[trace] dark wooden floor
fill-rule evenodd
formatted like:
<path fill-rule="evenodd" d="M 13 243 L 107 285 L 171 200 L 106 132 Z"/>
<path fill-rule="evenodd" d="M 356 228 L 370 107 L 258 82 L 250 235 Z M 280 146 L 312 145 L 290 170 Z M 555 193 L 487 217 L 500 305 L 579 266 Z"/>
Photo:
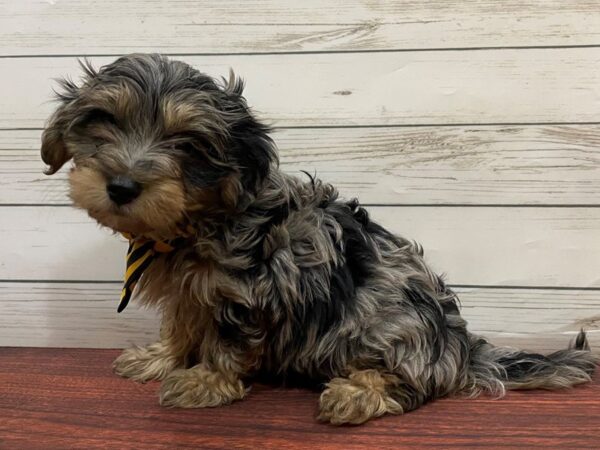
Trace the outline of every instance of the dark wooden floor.
<path fill-rule="evenodd" d="M 337 427 L 316 423 L 315 417 L 318 394 L 304 390 L 254 386 L 246 400 L 227 407 L 201 410 L 166 409 L 157 405 L 158 383 L 142 385 L 118 378 L 111 373 L 110 363 L 119 352 L 111 350 L 0 348 L 0 449 L 99 448 L 244 448 L 261 449 L 340 448 L 401 448 L 434 445 L 449 447 L 483 446 L 528 448 L 537 446 L 561 448 L 600 448 L 600 382 L 563 392 L 512 392 L 503 400 L 481 399 L 476 400 L 448 399 L 437 401 L 405 416 L 385 417 L 358 427 Z"/>

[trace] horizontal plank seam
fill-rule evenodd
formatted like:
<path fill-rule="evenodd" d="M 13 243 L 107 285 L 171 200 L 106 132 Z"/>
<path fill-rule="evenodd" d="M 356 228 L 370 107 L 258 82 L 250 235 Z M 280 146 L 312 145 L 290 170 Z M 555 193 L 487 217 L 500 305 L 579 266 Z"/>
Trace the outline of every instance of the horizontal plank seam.
<path fill-rule="evenodd" d="M 580 286 L 576 287 L 566 286 L 548 286 L 532 285 L 528 286 L 516 285 L 491 285 L 469 284 L 448 284 L 449 287 L 456 289 L 493 289 L 516 290 L 535 290 L 558 291 L 600 291 L 600 287 L 584 287 Z"/>
<path fill-rule="evenodd" d="M 389 124 L 369 124 L 337 125 L 308 125 L 272 126 L 272 131 L 285 130 L 301 130 L 324 129 L 367 129 L 390 128 L 424 128 L 428 127 L 461 128 L 467 127 L 472 128 L 499 126 L 497 127 L 510 126 L 520 126 L 524 127 L 545 126 L 575 126 L 600 125 L 600 121 L 581 121 L 577 122 L 569 121 L 543 121 L 539 122 L 492 122 L 470 123 L 443 123 Z M 0 127 L 0 131 L 43 131 L 45 127 Z"/>
<path fill-rule="evenodd" d="M 339 54 L 384 53 L 433 52 L 449 52 L 515 50 L 550 50 L 592 48 L 600 48 L 600 44 L 568 44 L 564 45 L 524 45 L 502 46 L 476 46 L 454 47 L 411 48 L 401 49 L 365 49 L 331 50 L 268 51 L 234 52 L 165 52 L 164 54 L 168 56 L 221 56 L 225 57 L 234 56 L 258 56 L 283 55 Z M 0 55 L 0 59 L 62 58 L 71 57 L 117 57 L 124 53 L 57 53 L 55 54 L 6 54 Z"/>
<path fill-rule="evenodd" d="M 366 207 L 385 207 L 408 208 L 418 207 L 421 208 L 600 208 L 600 204 L 528 204 L 490 203 L 475 204 L 463 203 L 445 203 L 441 204 L 433 203 L 366 203 L 360 202 L 361 206 Z M 67 203 L 46 204 L 44 203 L 0 203 L 0 207 L 11 207 L 18 208 L 27 207 L 62 208 L 73 208 L 74 205 Z M 343 197 L 346 198 L 352 198 L 351 194 Z M 320 175 L 317 172 L 317 177 Z"/>
<path fill-rule="evenodd" d="M 456 289 L 491 289 L 514 290 L 533 290 L 556 291 L 600 291 L 600 287 L 583 287 L 579 286 L 575 287 L 567 286 L 546 286 L 498 285 L 463 284 L 447 284 L 448 287 Z M 5 284 L 66 284 L 121 284 L 122 280 L 60 280 L 52 279 L 48 280 L 40 279 L 0 279 L 0 283 Z"/>
<path fill-rule="evenodd" d="M 581 121 L 577 122 L 569 121 L 541 121 L 539 122 L 491 122 L 469 123 L 437 123 L 395 124 L 369 124 L 337 125 L 306 125 L 274 126 L 273 130 L 315 129 L 350 129 L 355 128 L 359 129 L 378 128 L 414 128 L 437 127 L 445 127 L 449 128 L 454 127 L 473 127 L 506 126 L 520 126 L 569 125 L 600 125 L 600 121 Z"/>
<path fill-rule="evenodd" d="M 430 203 L 417 203 L 413 204 L 409 203 L 361 203 L 362 206 L 367 207 L 427 207 L 436 208 L 440 207 L 447 208 L 457 207 L 464 208 L 497 208 L 495 207 L 504 208 L 596 208 L 600 207 L 600 204 L 531 204 L 487 203 L 478 204 L 456 203 L 446 203 L 442 204 Z"/>

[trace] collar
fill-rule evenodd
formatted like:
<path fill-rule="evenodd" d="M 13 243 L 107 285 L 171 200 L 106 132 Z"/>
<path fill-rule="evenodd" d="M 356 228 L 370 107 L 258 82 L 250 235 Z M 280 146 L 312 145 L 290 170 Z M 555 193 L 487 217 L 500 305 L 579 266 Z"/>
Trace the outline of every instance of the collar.
<path fill-rule="evenodd" d="M 122 312 L 126 307 L 130 300 L 136 285 L 146 269 L 150 266 L 153 260 L 159 255 L 173 252 L 184 244 L 186 238 L 193 234 L 194 229 L 189 225 L 182 234 L 175 238 L 170 240 L 156 240 L 143 236 L 137 236 L 127 233 L 121 233 L 129 242 L 129 246 L 126 258 L 126 268 L 124 278 L 124 282 L 119 301 L 117 312 Z"/>

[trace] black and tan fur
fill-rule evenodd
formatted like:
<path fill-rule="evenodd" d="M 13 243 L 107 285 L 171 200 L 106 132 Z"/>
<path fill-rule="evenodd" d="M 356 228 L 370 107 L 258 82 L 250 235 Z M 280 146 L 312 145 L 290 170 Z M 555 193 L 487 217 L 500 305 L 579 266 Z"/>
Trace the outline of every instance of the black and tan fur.
<path fill-rule="evenodd" d="M 502 396 L 506 389 L 561 388 L 589 381 L 596 364 L 582 332 L 572 348 L 545 356 L 496 347 L 467 331 L 455 294 L 427 267 L 420 247 L 374 223 L 356 200 L 341 201 L 334 187 L 310 176 L 295 178 L 278 169 L 276 149 L 265 127 L 254 118 L 242 95 L 243 84 L 233 76 L 221 83 L 180 62 L 156 55 L 125 56 L 97 71 L 86 64 L 83 84 L 63 81 L 60 102 L 43 135 L 42 156 L 52 174 L 73 157 L 70 179 L 72 201 L 105 227 L 157 240 L 176 238 L 181 222 L 192 226 L 195 231 L 175 252 L 160 255 L 145 272 L 136 289 L 136 301 L 158 308 L 163 316 L 159 343 L 127 350 L 114 362 L 115 373 L 138 381 L 161 380 L 160 403 L 167 406 L 200 407 L 224 405 L 243 398 L 250 380 L 262 373 L 287 378 L 310 380 L 324 387 L 320 402 L 319 419 L 333 423 L 361 423 L 373 417 L 410 411 L 427 401 L 451 394 Z M 106 184 L 116 176 L 132 179 L 142 188 L 138 198 L 119 207 L 108 197 Z"/>

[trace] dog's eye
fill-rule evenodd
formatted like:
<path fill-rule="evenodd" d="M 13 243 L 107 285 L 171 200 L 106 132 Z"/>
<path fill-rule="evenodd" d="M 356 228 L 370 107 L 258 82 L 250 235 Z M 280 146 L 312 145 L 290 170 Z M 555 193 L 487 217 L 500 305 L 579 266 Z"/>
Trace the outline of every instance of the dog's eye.
<path fill-rule="evenodd" d="M 189 154 L 193 155 L 198 153 L 198 150 L 194 144 L 190 142 L 184 142 L 186 141 L 175 144 L 175 148 L 187 154 Z"/>
<path fill-rule="evenodd" d="M 82 127 L 91 123 L 104 123 L 113 125 L 117 125 L 117 121 L 114 115 L 102 109 L 96 108 L 88 111 L 78 120 L 78 124 Z"/>

